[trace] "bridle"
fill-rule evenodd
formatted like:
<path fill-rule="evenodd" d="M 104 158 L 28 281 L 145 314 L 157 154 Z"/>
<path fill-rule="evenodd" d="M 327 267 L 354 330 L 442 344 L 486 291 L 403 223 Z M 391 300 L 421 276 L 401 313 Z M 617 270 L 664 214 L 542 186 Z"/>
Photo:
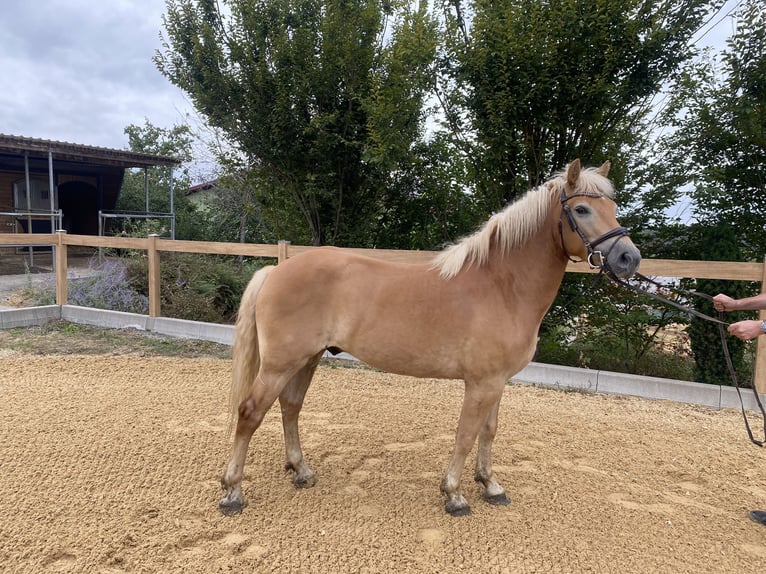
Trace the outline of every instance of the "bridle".
<path fill-rule="evenodd" d="M 589 266 L 593 269 L 599 269 L 611 277 L 614 275 L 608 264 L 608 252 L 606 255 L 600 250 L 595 249 L 598 245 L 612 238 L 621 238 L 629 235 L 629 231 L 626 227 L 619 226 L 601 235 L 592 241 L 588 240 L 580 228 L 575 219 L 567 202 L 572 199 L 578 197 L 595 197 L 594 195 L 583 193 L 578 193 L 570 195 L 566 195 L 566 189 L 562 187 L 560 201 L 562 210 L 558 225 L 562 251 L 570 261 L 577 263 L 580 261 L 572 258 L 567 251 L 564 244 L 563 227 L 562 219 L 566 216 L 570 229 L 576 233 L 580 237 L 588 252 L 586 260 Z M 599 265 L 595 264 L 594 259 L 594 255 L 598 256 Z"/>

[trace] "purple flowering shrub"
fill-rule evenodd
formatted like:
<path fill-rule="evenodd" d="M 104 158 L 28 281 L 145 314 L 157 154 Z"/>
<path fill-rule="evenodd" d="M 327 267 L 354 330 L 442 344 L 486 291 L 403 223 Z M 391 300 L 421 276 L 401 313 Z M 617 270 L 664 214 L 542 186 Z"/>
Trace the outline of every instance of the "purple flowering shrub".
<path fill-rule="evenodd" d="M 225 258 L 198 256 L 191 254 L 164 253 L 162 257 L 160 277 L 161 310 L 164 317 L 219 323 L 234 323 L 242 292 L 260 263 L 250 262 L 240 266 Z M 111 257 L 99 262 L 97 256 L 90 260 L 88 272 L 81 277 L 68 277 L 68 303 L 79 306 L 144 314 L 148 312 L 147 258 L 134 254 L 128 254 L 120 257 Z M 55 278 L 51 277 L 39 282 L 32 282 L 30 277 L 29 285 L 24 290 L 34 305 L 55 304 Z"/>
<path fill-rule="evenodd" d="M 68 280 L 68 303 L 73 305 L 110 310 L 146 314 L 148 310 L 148 300 L 147 296 L 136 291 L 132 286 L 127 275 L 127 268 L 124 262 L 118 259 L 107 259 L 99 263 L 95 256 L 89 263 L 89 271 L 85 276 L 77 278 L 71 276 Z M 31 297 L 36 305 L 55 304 L 55 279 L 51 278 L 43 282 L 39 286 L 29 288 Z"/>

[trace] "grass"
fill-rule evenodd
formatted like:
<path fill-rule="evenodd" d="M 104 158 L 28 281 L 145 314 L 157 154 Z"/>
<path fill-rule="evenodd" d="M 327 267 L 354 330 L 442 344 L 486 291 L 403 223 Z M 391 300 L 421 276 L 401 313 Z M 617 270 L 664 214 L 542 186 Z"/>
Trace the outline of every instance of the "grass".
<path fill-rule="evenodd" d="M 231 360 L 231 346 L 205 341 L 169 337 L 135 329 L 118 329 L 102 328 L 60 321 L 54 321 L 41 326 L 0 330 L 0 352 L 4 350 L 23 354 L 40 356 L 62 354 L 95 355 L 131 355 L 145 357 L 211 358 L 227 360 Z M 369 368 L 365 363 L 340 359 L 328 358 L 323 360 L 322 364 L 331 368 Z"/>
<path fill-rule="evenodd" d="M 86 355 L 118 355 L 194 357 L 229 359 L 231 355 L 231 348 L 227 345 L 204 341 L 167 337 L 135 329 L 110 329 L 81 325 L 57 320 L 41 326 L 0 330 L 0 348 L 20 353 L 34 355 L 77 354 Z"/>

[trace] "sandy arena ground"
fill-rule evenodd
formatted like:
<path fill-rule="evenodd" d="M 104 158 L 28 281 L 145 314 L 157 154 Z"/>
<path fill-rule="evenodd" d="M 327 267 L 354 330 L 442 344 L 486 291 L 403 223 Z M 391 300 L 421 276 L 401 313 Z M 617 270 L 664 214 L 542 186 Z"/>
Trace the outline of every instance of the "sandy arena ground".
<path fill-rule="evenodd" d="M 472 478 L 473 456 L 464 474 L 463 491 L 474 509 L 471 517 L 453 518 L 443 513 L 439 484 L 451 447 L 463 390 L 460 382 L 410 379 L 358 369 L 320 367 L 301 416 L 305 453 L 320 480 L 314 489 L 296 490 L 283 470 L 283 449 L 278 409 L 273 409 L 252 441 L 243 489 L 250 505 L 237 517 L 227 518 L 218 513 L 219 478 L 229 453 L 225 407 L 231 366 L 227 360 L 65 356 L 34 357 L 6 354 L 0 379 L 0 569 L 4 572 L 294 572 L 298 573 L 629 572 L 762 572 L 766 561 L 766 529 L 748 520 L 747 509 L 766 508 L 766 452 L 749 444 L 739 413 L 642 400 L 512 386 L 505 393 L 494 454 L 496 470 L 513 502 L 508 508 L 485 505 Z"/>

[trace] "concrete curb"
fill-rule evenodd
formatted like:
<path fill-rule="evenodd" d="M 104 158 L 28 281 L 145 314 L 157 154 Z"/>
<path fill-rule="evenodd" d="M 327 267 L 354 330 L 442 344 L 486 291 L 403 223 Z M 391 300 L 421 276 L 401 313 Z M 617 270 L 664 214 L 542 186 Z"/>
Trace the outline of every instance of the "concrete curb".
<path fill-rule="evenodd" d="M 61 319 L 61 310 L 59 306 L 55 305 L 28 308 L 5 310 L 0 311 L 0 328 L 4 329 L 8 329 L 33 325 L 40 325 L 52 321 Z"/>
<path fill-rule="evenodd" d="M 602 371 L 536 363 L 531 363 L 511 379 L 515 383 L 536 385 L 564 390 L 622 395 L 700 405 L 716 409 L 730 408 L 741 409 L 736 389 L 731 387 Z M 68 305 L 60 306 L 47 306 L 5 310 L 0 310 L 0 328 L 7 329 L 40 325 L 51 321 L 64 320 L 73 323 L 108 328 L 122 329 L 131 328 L 168 336 L 210 341 L 231 346 L 234 336 L 234 326 L 166 318 L 152 318 L 145 315 L 104 310 Z M 742 399 L 746 410 L 758 411 L 754 393 L 749 389 L 742 389 Z M 352 360 L 357 360 L 346 352 L 335 356 L 325 352 L 325 357 Z M 766 404 L 766 394 L 760 394 L 761 402 Z"/>
<path fill-rule="evenodd" d="M 156 318 L 154 321 L 153 332 L 169 336 L 210 341 L 231 346 L 233 343 L 235 329 L 233 325 L 224 325 L 168 318 Z"/>
<path fill-rule="evenodd" d="M 73 323 L 106 328 L 122 329 L 133 328 L 138 330 L 151 331 L 151 324 L 153 319 L 147 316 L 138 314 L 114 311 L 106 311 L 98 309 L 67 305 L 61 306 L 61 319 Z"/>

